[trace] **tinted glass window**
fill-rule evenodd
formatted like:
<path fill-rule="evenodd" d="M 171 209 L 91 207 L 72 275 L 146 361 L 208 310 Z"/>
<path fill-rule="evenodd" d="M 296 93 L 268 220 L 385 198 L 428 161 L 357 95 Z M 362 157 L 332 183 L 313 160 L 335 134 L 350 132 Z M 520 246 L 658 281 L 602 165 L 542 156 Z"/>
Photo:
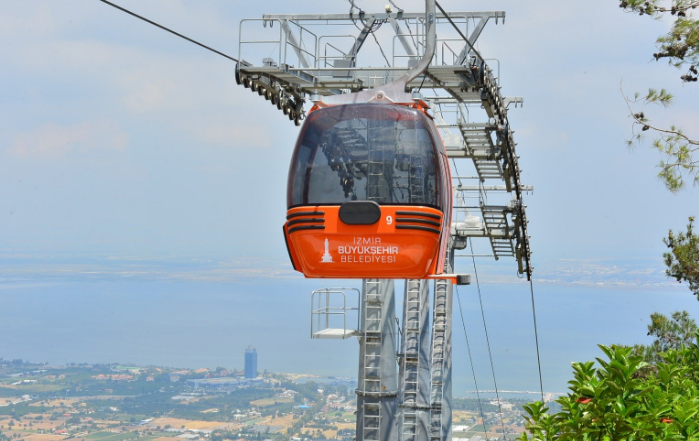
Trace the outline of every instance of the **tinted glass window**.
<path fill-rule="evenodd" d="M 315 111 L 308 118 L 301 133 L 292 162 L 289 179 L 289 205 L 335 203 L 356 200 L 371 200 L 382 203 L 437 205 L 437 168 L 435 151 L 427 117 L 419 111 L 401 106 L 377 104 L 358 104 L 332 107 Z"/>

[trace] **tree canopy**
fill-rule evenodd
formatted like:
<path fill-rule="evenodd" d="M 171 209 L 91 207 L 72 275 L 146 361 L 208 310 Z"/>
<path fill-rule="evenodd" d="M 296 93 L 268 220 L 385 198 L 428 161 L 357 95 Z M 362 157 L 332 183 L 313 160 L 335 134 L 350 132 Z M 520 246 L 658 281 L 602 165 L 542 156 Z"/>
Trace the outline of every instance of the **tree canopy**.
<path fill-rule="evenodd" d="M 689 346 L 694 340 L 697 331 L 699 331 L 695 320 L 691 318 L 687 311 L 675 311 L 670 318 L 662 314 L 656 312 L 651 315 L 651 322 L 648 326 L 648 336 L 652 336 L 656 338 L 651 345 L 634 345 L 634 353 L 643 356 L 645 361 L 653 365 L 662 362 L 661 354 L 673 349 L 678 350 L 683 346 Z"/>
<path fill-rule="evenodd" d="M 630 146 L 639 145 L 644 141 L 643 133 L 650 130 L 657 135 L 651 144 L 663 155 L 659 165 L 659 176 L 670 191 L 676 192 L 686 186 L 686 177 L 690 179 L 695 185 L 699 185 L 699 140 L 690 138 L 679 128 L 675 126 L 664 128 L 653 124 L 645 113 L 648 104 L 659 104 L 666 107 L 672 103 L 673 95 L 665 89 L 651 89 L 645 94 L 636 93 L 633 98 L 624 96 L 632 119 L 632 137 L 627 142 Z M 656 52 L 652 55 L 656 61 L 665 60 L 674 67 L 687 70 L 679 78 L 685 83 L 693 83 L 699 80 L 699 21 L 692 16 L 692 11 L 699 6 L 699 0 L 620 0 L 619 6 L 626 12 L 659 19 L 668 15 L 673 17 L 669 32 L 656 40 Z M 663 255 L 667 268 L 666 274 L 680 282 L 688 282 L 690 290 L 699 298 L 699 237 L 693 231 L 694 217 L 690 217 L 687 231 L 675 234 L 671 229 L 664 241 L 670 251 Z"/>
<path fill-rule="evenodd" d="M 542 401 L 524 405 L 527 432 L 523 433 L 519 440 L 599 441 L 669 440 L 699 440 L 699 345 L 695 344 L 676 350 L 672 349 L 662 355 L 662 362 L 657 364 L 657 373 L 642 370 L 648 365 L 641 355 L 634 355 L 631 347 L 599 345 L 607 359 L 596 359 L 600 367 L 594 367 L 594 362 L 573 363 L 574 379 L 570 381 L 570 393 L 556 400 L 562 407 L 562 411 L 552 415 L 547 412 L 548 408 Z"/>
<path fill-rule="evenodd" d="M 644 134 L 649 130 L 657 135 L 652 144 L 661 154 L 659 177 L 663 180 L 667 188 L 674 192 L 684 187 L 687 179 L 699 185 L 699 140 L 693 139 L 685 134 L 682 128 L 674 125 L 663 127 L 654 124 L 646 114 L 648 104 L 658 104 L 666 108 L 673 102 L 673 95 L 666 89 L 651 88 L 646 94 L 637 93 L 631 98 L 625 97 L 633 122 L 631 138 L 627 141 L 629 146 L 640 145 L 645 141 Z M 657 19 L 669 15 L 673 18 L 671 27 L 668 33 L 659 37 L 656 42 L 656 51 L 651 55 L 656 61 L 665 60 L 672 66 L 682 70 L 681 81 L 686 84 L 697 82 L 699 78 L 699 21 L 692 16 L 692 11 L 699 6 L 699 0 L 621 0 L 619 6 L 627 12 Z"/>
<path fill-rule="evenodd" d="M 519 439 L 544 441 L 555 440 L 611 441 L 658 440 L 699 440 L 699 330 L 687 312 L 675 312 L 670 318 L 658 313 L 652 314 L 648 334 L 657 337 L 651 346 L 599 346 L 607 359 L 597 358 L 598 368 L 594 362 L 573 363 L 574 377 L 569 383 L 570 393 L 557 399 L 562 409 L 558 413 L 550 414 L 546 405 L 539 401 L 522 406 L 526 413 L 526 430 Z"/>
<path fill-rule="evenodd" d="M 694 217 L 690 217 L 686 232 L 679 232 L 676 236 L 671 229 L 667 237 L 664 241 L 670 251 L 664 254 L 665 263 L 667 267 L 666 274 L 680 282 L 684 281 L 689 283 L 689 288 L 699 300 L 699 235 L 695 234 L 693 229 Z"/>

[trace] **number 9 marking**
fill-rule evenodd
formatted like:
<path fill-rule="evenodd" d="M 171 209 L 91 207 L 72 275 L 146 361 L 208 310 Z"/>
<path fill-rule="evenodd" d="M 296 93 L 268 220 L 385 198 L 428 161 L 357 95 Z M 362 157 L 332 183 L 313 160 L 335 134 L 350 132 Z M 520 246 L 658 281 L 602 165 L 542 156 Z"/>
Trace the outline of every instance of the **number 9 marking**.
<path fill-rule="evenodd" d="M 393 219 L 392 216 L 386 216 L 386 221 L 387 225 L 391 225 L 393 223 Z"/>

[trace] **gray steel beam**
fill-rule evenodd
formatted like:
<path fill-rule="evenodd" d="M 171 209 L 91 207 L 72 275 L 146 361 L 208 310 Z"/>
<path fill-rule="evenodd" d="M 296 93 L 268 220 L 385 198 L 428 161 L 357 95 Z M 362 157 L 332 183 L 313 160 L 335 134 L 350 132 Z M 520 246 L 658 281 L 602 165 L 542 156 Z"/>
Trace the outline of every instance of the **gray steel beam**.
<path fill-rule="evenodd" d="M 370 17 L 360 32 L 353 45 L 345 56 L 341 59 L 334 60 L 333 64 L 334 68 L 351 68 L 356 67 L 356 63 L 357 55 L 371 31 L 372 28 L 376 22 L 376 19 Z M 353 76 L 349 70 L 342 70 L 340 71 L 334 71 L 332 74 L 334 78 L 349 78 Z"/>
<path fill-rule="evenodd" d="M 359 344 L 360 348 L 357 397 L 356 441 L 398 441 L 397 421 L 396 414 L 398 389 L 397 376 L 394 281 L 386 279 L 366 279 L 363 283 Z"/>
<path fill-rule="evenodd" d="M 417 56 L 416 52 L 417 48 L 413 46 L 413 42 L 409 40 L 403 32 L 399 24 L 393 16 L 389 16 L 388 20 L 390 21 L 391 27 L 395 33 L 407 54 L 412 57 L 416 57 Z"/>
<path fill-rule="evenodd" d="M 508 107 L 509 109 L 509 105 L 513 103 L 515 104 L 515 108 L 517 108 L 520 104 L 523 108 L 523 104 L 524 100 L 523 97 L 504 97 L 503 99 L 503 103 L 507 109 Z"/>
<path fill-rule="evenodd" d="M 282 20 L 305 21 L 348 21 L 356 18 L 356 14 L 352 16 L 346 12 L 342 14 L 264 14 L 262 20 Z M 482 11 L 478 12 L 455 12 L 449 13 L 449 17 L 456 18 L 476 19 L 479 18 L 492 18 L 505 20 L 505 11 Z M 421 19 L 425 17 L 425 13 L 410 13 L 402 12 L 402 19 Z M 395 13 L 368 13 L 365 15 L 374 17 L 379 20 L 386 20 Z M 439 11 L 435 16 L 438 19 L 444 19 L 447 17 Z"/>
<path fill-rule="evenodd" d="M 453 186 L 455 191 L 509 191 L 505 185 L 484 185 L 480 186 L 476 185 L 457 185 L 459 184 Z M 520 185 L 521 190 L 525 192 L 533 192 L 533 185 Z M 455 176 L 454 179 L 458 179 Z"/>
<path fill-rule="evenodd" d="M 369 16 L 369 19 L 364 26 L 355 42 L 352 47 L 344 58 L 346 60 L 350 60 L 350 67 L 356 67 L 356 57 L 359 51 L 363 45 L 366 39 L 371 32 L 371 28 L 375 25 L 376 19 Z"/>
<path fill-rule="evenodd" d="M 289 26 L 287 20 L 280 20 L 280 24 L 285 33 L 288 41 L 297 55 L 298 56 L 301 67 L 308 68 L 312 67 L 305 54 L 301 49 L 300 43 L 296 39 L 295 35 Z"/>
<path fill-rule="evenodd" d="M 424 52 L 416 65 L 411 68 L 404 76 L 399 79 L 396 83 L 403 81 L 403 89 L 411 82 L 423 74 L 427 75 L 427 70 L 432 61 L 436 46 L 436 28 L 437 24 L 436 15 L 436 0 L 426 0 L 426 5 L 424 27 L 425 38 L 424 43 Z"/>
<path fill-rule="evenodd" d="M 485 238 L 506 239 L 510 239 L 513 237 L 513 233 L 505 230 L 489 230 L 487 233 L 481 229 L 479 230 L 461 230 L 458 228 L 456 228 L 456 233 L 454 236 L 458 238 L 479 237 Z"/>
<path fill-rule="evenodd" d="M 468 38 L 468 44 L 465 45 L 462 51 L 459 55 L 455 64 L 460 65 L 464 63 L 470 53 L 472 48 L 475 44 L 477 40 L 488 21 L 489 17 L 482 17 Z"/>

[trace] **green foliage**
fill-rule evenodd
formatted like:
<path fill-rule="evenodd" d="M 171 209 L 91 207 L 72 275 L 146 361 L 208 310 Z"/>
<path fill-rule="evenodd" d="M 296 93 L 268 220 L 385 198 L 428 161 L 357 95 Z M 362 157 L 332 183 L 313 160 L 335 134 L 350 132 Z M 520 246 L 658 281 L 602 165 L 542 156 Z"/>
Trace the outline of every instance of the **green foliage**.
<path fill-rule="evenodd" d="M 561 412 L 550 414 L 545 404 L 540 402 L 531 403 L 524 406 L 527 432 L 523 433 L 519 440 L 584 440 L 628 441 L 643 440 L 699 440 L 699 344 L 692 343 L 679 349 L 671 349 L 661 355 L 661 361 L 656 364 L 657 371 L 648 370 L 642 355 L 636 354 L 633 348 L 620 346 L 599 346 L 607 359 L 597 358 L 598 368 L 593 362 L 573 363 L 574 379 L 569 382 L 570 393 L 556 400 L 562 407 Z M 699 342 L 699 331 L 695 335 L 695 342 Z"/>
<path fill-rule="evenodd" d="M 662 158 L 658 165 L 659 171 L 658 176 L 670 191 L 676 192 L 685 187 L 685 176 L 690 177 L 695 185 L 699 184 L 699 159 L 695 156 L 699 154 L 699 142 L 691 139 L 685 135 L 682 129 L 673 125 L 666 129 L 653 126 L 645 113 L 645 106 L 649 104 L 657 104 L 667 108 L 671 104 L 674 98 L 672 94 L 666 90 L 649 89 L 648 93 L 642 96 L 637 92 L 632 99 L 625 97 L 633 122 L 631 138 L 625 142 L 630 147 L 640 146 L 645 140 L 645 132 L 652 129 L 657 136 L 652 143 L 653 147 L 661 153 Z M 640 106 L 642 110 L 636 111 L 632 110 L 634 106 Z"/>
<path fill-rule="evenodd" d="M 645 361 L 654 365 L 662 361 L 661 354 L 672 349 L 678 350 L 683 346 L 687 346 L 691 344 L 698 329 L 696 323 L 689 315 L 688 311 L 677 311 L 669 318 L 662 314 L 656 312 L 651 315 L 651 322 L 648 326 L 648 335 L 656 338 L 650 346 L 638 345 L 634 346 L 634 353 L 643 356 Z"/>
<path fill-rule="evenodd" d="M 30 407 L 28 402 L 24 402 L 22 403 L 18 403 L 14 405 L 8 406 L 0 406 L 0 416 L 7 415 L 17 418 L 18 417 L 23 417 L 28 414 L 37 413 L 48 412 L 48 409 L 43 406 L 38 407 L 34 406 Z"/>
<path fill-rule="evenodd" d="M 686 138 L 682 130 L 674 126 L 671 126 L 668 133 L 664 133 L 653 141 L 653 146 L 665 157 L 657 164 L 660 170 L 658 176 L 665 184 L 669 190 L 676 192 L 685 186 L 684 175 L 693 176 L 694 185 L 699 184 L 699 161 L 694 158 L 694 154 L 698 149 L 691 144 Z"/>
<path fill-rule="evenodd" d="M 691 17 L 690 12 L 698 6 L 699 2 L 695 0 L 620 0 L 620 6 L 628 12 L 660 18 L 668 13 L 675 18 L 673 25 L 668 33 L 658 38 L 656 44 L 658 51 L 652 55 L 657 60 L 667 58 L 669 63 L 677 67 L 685 65 L 690 65 L 689 79 L 686 75 L 682 77 L 682 81 L 695 81 L 696 67 L 699 60 L 699 22 Z"/>
<path fill-rule="evenodd" d="M 683 81 L 696 81 L 696 66 L 699 59 L 699 21 L 687 17 L 684 15 L 676 20 L 670 31 L 667 35 L 659 37 L 657 41 L 659 52 L 654 55 L 656 59 L 667 58 L 670 63 L 676 67 L 680 67 L 687 64 L 691 65 L 694 69 L 690 69 L 690 73 L 682 76 Z"/>
<path fill-rule="evenodd" d="M 238 408 L 243 409 L 249 408 L 251 401 L 272 397 L 276 391 L 265 388 L 247 388 L 237 390 L 229 394 L 214 395 L 192 402 L 187 401 L 181 402 L 173 402 L 171 398 L 175 392 L 163 393 L 155 393 L 119 399 L 93 399 L 85 401 L 89 408 L 98 410 L 96 415 L 100 417 L 107 417 L 107 413 L 102 410 L 111 406 L 118 407 L 123 412 L 135 420 L 168 414 L 175 418 L 191 419 L 213 421 L 226 421 L 230 416 L 230 410 Z M 216 407 L 220 412 L 202 413 L 202 411 Z"/>
<path fill-rule="evenodd" d="M 626 142 L 631 146 L 641 144 L 644 140 L 644 132 L 652 130 L 657 136 L 651 144 L 664 156 L 659 165 L 659 176 L 671 191 L 676 192 L 685 186 L 685 176 L 689 177 L 695 185 L 699 184 L 699 141 L 692 139 L 685 135 L 682 129 L 675 126 L 665 128 L 654 126 L 645 115 L 645 105 L 650 104 L 660 104 L 666 107 L 671 104 L 673 97 L 666 89 L 659 90 L 651 89 L 644 97 L 637 93 L 633 100 L 625 97 L 633 120 L 631 138 Z M 680 77 L 683 82 L 690 83 L 699 81 L 699 21 L 691 17 L 691 11 L 699 5 L 699 0 L 620 0 L 620 6 L 627 12 L 660 18 L 669 13 L 674 19 L 669 32 L 657 39 L 656 45 L 658 50 L 653 54 L 654 60 L 667 59 L 668 63 L 678 68 L 687 66 L 687 71 Z M 641 109 L 632 110 L 632 105 Z"/>
<path fill-rule="evenodd" d="M 686 232 L 679 232 L 676 236 L 671 229 L 667 237 L 664 241 L 670 251 L 664 254 L 665 262 L 667 266 L 666 274 L 670 277 L 674 277 L 679 282 L 685 281 L 689 283 L 689 288 L 699 300 L 699 235 L 695 234 L 693 229 L 694 217 L 690 217 Z"/>

